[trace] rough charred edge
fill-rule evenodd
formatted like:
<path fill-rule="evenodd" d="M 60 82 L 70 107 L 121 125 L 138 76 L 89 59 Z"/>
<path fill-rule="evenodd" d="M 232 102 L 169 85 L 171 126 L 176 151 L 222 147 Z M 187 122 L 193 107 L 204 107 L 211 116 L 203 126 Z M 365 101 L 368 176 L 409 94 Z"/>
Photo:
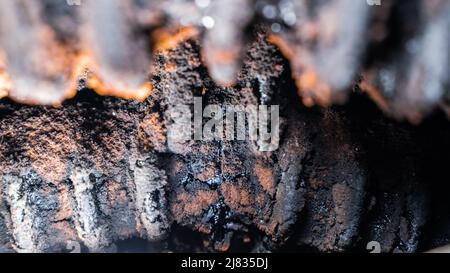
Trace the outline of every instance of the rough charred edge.
<path fill-rule="evenodd" d="M 428 212 L 426 204 L 427 202 L 424 191 L 416 186 L 403 188 L 394 192 L 389 192 L 376 190 L 371 197 L 371 206 L 369 212 L 369 223 L 367 229 L 367 238 L 372 241 L 380 242 L 384 253 L 398 252 L 403 253 L 413 253 L 417 251 L 422 229 L 426 219 Z"/>
<path fill-rule="evenodd" d="M 279 152 L 265 154 L 258 151 L 258 144 L 246 141 L 211 141 L 180 143 L 174 138 L 168 140 L 168 146 L 176 154 L 170 157 L 169 172 L 171 190 L 170 199 L 172 215 L 178 224 L 189 227 L 211 237 L 205 244 L 207 248 L 222 251 L 229 250 L 231 242 L 236 235 L 251 241 L 255 235 L 249 232 L 256 227 L 264 234 L 276 241 L 286 240 L 291 224 L 295 222 L 296 214 L 302 207 L 298 190 L 285 192 L 296 187 L 296 166 L 289 166 L 288 162 L 293 162 L 303 154 L 296 154 L 295 145 L 301 145 L 301 141 L 296 139 L 294 126 L 291 130 L 292 137 Z M 196 42 L 190 41 L 171 51 L 167 58 L 161 59 L 158 76 L 154 82 L 156 92 L 171 92 L 164 97 L 169 110 L 176 102 L 192 107 L 194 95 L 202 98 L 204 104 L 236 105 L 281 104 L 286 109 L 286 96 L 282 79 L 286 79 L 285 61 L 275 47 L 267 42 L 264 36 L 259 36 L 258 40 L 251 46 L 245 59 L 244 68 L 238 78 L 238 86 L 231 88 L 223 88 L 216 86 L 206 73 L 206 69 L 199 61 L 199 48 Z M 184 67 L 171 73 L 163 70 L 168 64 Z M 169 138 L 174 126 L 167 117 Z M 286 110 L 282 110 L 282 123 L 286 123 L 287 114 Z"/>
<path fill-rule="evenodd" d="M 347 250 L 354 245 L 359 232 L 365 194 L 365 190 L 367 179 L 367 168 L 360 156 L 361 145 L 353 139 L 348 131 L 349 126 L 348 122 L 339 111 L 331 110 L 317 111 L 314 117 L 315 121 L 308 124 L 305 131 L 309 132 L 310 149 L 303 163 L 305 167 L 301 178 L 307 190 L 305 210 L 302 214 L 298 225 L 298 242 L 300 246 L 307 247 L 323 252 L 334 252 Z"/>
<path fill-rule="evenodd" d="M 417 251 L 419 239 L 422 233 L 422 229 L 429 214 L 429 191 L 426 186 L 419 181 L 420 167 L 417 155 L 413 147 L 408 151 L 400 151 L 397 155 L 382 159 L 373 157 L 375 161 L 370 163 L 376 165 L 372 169 L 372 181 L 367 202 L 366 234 L 368 240 L 378 241 L 382 246 L 382 252 L 401 252 L 412 253 Z M 392 134 L 390 142 L 396 141 L 400 141 L 401 135 Z M 410 139 L 403 139 L 402 143 L 411 143 Z M 390 152 L 387 148 L 386 152 L 395 154 L 395 151 Z"/>
<path fill-rule="evenodd" d="M 146 118 L 153 113 L 148 108 L 151 102 L 144 103 L 99 97 L 84 89 L 74 100 L 68 101 L 60 108 L 32 107 L 16 105 L 6 101 L 1 104 L 1 121 L 0 121 L 2 145 L 0 149 L 1 167 L 2 202 L 9 210 L 3 211 L 15 251 L 39 252 L 64 251 L 68 240 L 80 241 L 91 251 L 105 251 L 112 250 L 115 241 L 139 235 L 149 239 L 157 239 L 164 235 L 169 225 L 165 208 L 165 174 L 152 162 L 156 149 L 165 143 L 154 143 L 158 139 L 152 139 L 153 146 L 146 141 L 147 135 L 141 132 L 145 128 L 150 135 L 157 134 L 160 129 L 157 123 L 149 127 L 149 122 Z M 159 200 L 156 205 L 154 200 Z"/>
<path fill-rule="evenodd" d="M 299 105 L 287 60 L 283 58 L 277 47 L 267 41 L 267 36 L 260 34 L 249 47 L 236 86 L 226 88 L 218 86 L 209 78 L 206 67 L 201 63 L 200 47 L 197 39 L 190 39 L 158 55 L 154 74 L 151 80 L 154 87 L 153 94 L 144 103 L 99 96 L 85 89 L 58 108 L 23 106 L 4 99 L 0 105 L 0 250 L 44 252 L 64 251 L 68 240 L 80 241 L 89 251 L 116 251 L 127 239 L 168 240 L 166 247 L 174 251 L 274 251 L 290 247 L 330 252 L 355 249 L 369 240 L 379 239 L 386 251 L 416 252 L 428 210 L 426 204 L 428 198 L 422 176 L 412 175 L 415 170 L 423 171 L 417 159 L 422 150 L 413 148 L 416 143 L 428 143 L 411 135 L 415 129 L 410 126 L 399 126 L 365 104 L 352 102 L 352 107 L 365 109 L 368 115 L 360 118 L 361 109 L 338 107 L 328 109 L 306 108 Z M 281 126 L 280 148 L 275 152 L 263 153 L 257 151 L 261 143 L 249 141 L 184 141 L 172 116 L 181 103 L 192 108 L 195 96 L 203 97 L 203 104 L 280 104 Z"/>
<path fill-rule="evenodd" d="M 404 157 L 398 157 L 394 156 L 388 159 L 376 159 L 377 163 L 371 161 L 378 166 L 372 168 L 371 185 L 367 199 L 367 213 L 365 221 L 366 225 L 365 229 L 363 233 L 368 240 L 381 242 L 383 252 L 402 252 L 411 253 L 417 251 L 419 239 L 424 225 L 429 213 L 428 198 L 428 191 L 425 185 L 419 181 L 419 172 L 420 168 L 416 158 L 410 155 L 404 153 L 400 153 Z"/>
<path fill-rule="evenodd" d="M 362 158 L 364 158 L 369 171 L 364 212 L 361 223 L 362 228 L 357 243 L 357 248 L 364 248 L 368 241 L 376 241 L 380 243 L 383 252 L 404 252 L 408 253 L 426 250 L 419 243 L 424 244 L 430 236 L 434 239 L 436 235 L 427 232 L 424 228 L 434 210 L 430 205 L 430 195 L 433 191 L 431 185 L 440 185 L 439 179 L 428 177 L 429 175 L 439 171 L 439 160 L 433 160 L 431 164 L 426 163 L 429 156 L 434 157 L 436 153 L 440 155 L 434 148 L 447 150 L 447 145 L 440 141 L 426 144 L 422 138 L 427 137 L 433 129 L 428 120 L 423 128 L 399 122 L 386 118 L 376 106 L 363 97 L 353 97 L 351 101 L 352 106 L 347 108 L 345 115 L 351 122 L 350 130 L 353 136 L 358 138 L 363 148 Z M 440 131 L 439 136 L 444 136 L 443 132 L 447 132 L 446 126 L 441 126 L 434 129 Z M 364 108 L 366 112 L 362 117 L 354 114 Z M 433 118 L 439 120 L 446 120 L 443 116 Z M 424 133 L 425 128 L 430 131 Z"/>
<path fill-rule="evenodd" d="M 275 35 L 272 39 L 282 50 L 287 57 L 303 103 L 308 106 L 315 104 L 326 106 L 345 101 L 353 84 L 357 82 L 387 114 L 399 119 L 405 118 L 416 123 L 436 109 L 441 108 L 448 112 L 449 77 L 447 71 L 450 63 L 448 35 L 450 5 L 443 0 L 429 2 L 424 0 L 385 0 L 383 5 L 371 6 L 362 0 L 355 4 L 353 0 L 298 1 L 264 0 L 214 1 L 207 7 L 192 1 L 130 1 L 124 9 L 105 2 L 104 24 L 96 25 L 99 18 L 95 16 L 88 20 L 79 14 L 87 7 L 70 7 L 60 1 L 46 0 L 32 5 L 26 3 L 26 7 L 36 13 L 37 27 L 20 22 L 23 32 L 30 34 L 23 37 L 4 34 L 2 46 L 10 59 L 26 60 L 6 69 L 0 68 L 0 97 L 8 96 L 23 103 L 38 104 L 57 104 L 75 94 L 77 78 L 88 68 L 93 72 L 88 85 L 103 95 L 142 99 L 150 94 L 151 88 L 145 80 L 145 74 L 151 58 L 145 54 L 146 49 L 157 46 L 157 39 L 147 39 L 157 36 L 159 28 L 176 25 L 190 26 L 200 34 L 202 59 L 214 80 L 221 85 L 235 83 L 242 64 L 245 48 L 253 38 L 249 30 L 260 24 L 270 27 Z M 120 52 L 108 54 L 111 35 L 102 37 L 105 31 L 99 30 L 93 39 L 101 46 L 97 49 L 90 45 L 86 49 L 80 42 L 86 42 L 87 32 L 79 28 L 85 23 L 93 27 L 108 26 L 107 21 L 117 17 L 123 18 L 117 25 L 116 41 L 121 41 Z M 30 81 L 54 87 L 51 92 L 32 92 Z M 37 68 L 29 64 L 33 52 L 49 69 Z M 5 14 L 21 13 L 17 6 L 5 4 L 16 11 Z M 29 48 L 25 46 L 17 52 L 17 44 L 30 44 Z M 13 42 L 28 37 L 29 43 Z M 38 33 L 44 29 L 47 33 L 43 39 Z M 86 51 L 95 52 L 95 56 L 85 56 Z M 52 49 L 49 57 L 46 51 L 49 43 Z M 10 86 L 13 81 L 20 83 L 19 87 Z M 117 81 L 116 73 L 126 79 Z M 137 46 L 142 40 L 147 45 Z M 363 81 L 359 82 L 358 76 L 363 75 Z M 122 16 L 111 16 L 114 12 Z M 65 78 L 57 83 L 57 78 Z M 17 58 L 23 55 L 27 58 Z"/>
<path fill-rule="evenodd" d="M 220 0 L 214 1 L 204 8 L 193 1 L 181 1 L 165 2 L 160 5 L 161 12 L 165 14 L 169 23 L 197 26 L 202 33 L 201 42 L 202 46 L 201 51 L 204 61 L 212 78 L 220 85 L 231 85 L 235 83 L 238 73 L 241 69 L 242 61 L 248 41 L 247 29 L 254 18 L 255 12 L 253 0 Z"/>
<path fill-rule="evenodd" d="M 269 153 L 259 153 L 257 143 L 217 141 L 177 145 L 183 149 L 175 151 L 180 155 L 172 156 L 169 172 L 171 179 L 171 211 L 177 223 L 191 228 L 211 237 L 206 242 L 207 247 L 221 251 L 228 250 L 234 234 L 241 232 L 252 238 L 248 230 L 255 227 L 266 236 L 269 248 L 279 248 L 289 239 L 305 201 L 308 168 L 314 168 L 327 164 L 336 169 L 320 171 L 312 175 L 324 180 L 324 194 L 316 197 L 332 202 L 333 215 L 328 218 L 323 211 L 323 237 L 331 229 L 335 230 L 334 238 L 322 238 L 322 242 L 313 242 L 314 246 L 331 251 L 348 247 L 357 234 L 361 207 L 364 195 L 365 170 L 357 161 L 353 151 L 355 147 L 345 135 L 345 127 L 339 121 L 339 114 L 330 110 L 321 114 L 300 113 L 295 100 L 290 101 L 292 89 L 289 79 L 290 71 L 277 48 L 270 44 L 262 34 L 250 48 L 244 61 L 244 66 L 235 88 L 223 88 L 216 86 L 210 80 L 194 82 L 204 84 L 193 88 L 188 78 L 202 78 L 203 66 L 193 70 L 172 73 L 171 82 L 165 82 L 167 77 L 155 86 L 173 86 L 171 95 L 180 93 L 178 87 L 193 91 L 184 92 L 182 99 L 172 98 L 177 101 L 185 101 L 191 104 L 195 90 L 203 90 L 196 95 L 202 97 L 205 104 L 279 104 L 281 108 L 282 138 L 279 151 Z M 315 159 L 313 167 L 309 166 L 308 157 L 316 145 L 325 147 L 316 152 L 325 155 Z M 179 51 L 175 50 L 169 53 L 170 58 L 165 62 L 182 62 L 179 58 Z M 336 141 L 330 132 L 341 132 L 339 144 L 332 144 Z M 325 122 L 330 126 L 322 129 L 316 125 Z M 183 58 L 195 60 L 199 57 L 194 54 Z M 320 142 L 315 142 L 314 136 L 320 134 Z M 189 42 L 182 46 L 191 48 L 193 44 Z M 338 223 L 331 223 L 335 217 Z M 336 249 L 334 240 L 338 240 Z M 317 203 L 311 207 L 319 207 Z"/>
<path fill-rule="evenodd" d="M 273 211 L 275 203 L 288 196 L 281 194 L 276 196 L 278 181 L 281 171 L 276 166 L 278 161 L 276 153 L 265 155 L 258 152 L 257 144 L 244 141 L 212 141 L 208 142 L 183 143 L 184 153 L 172 150 L 179 155 L 172 155 L 170 168 L 172 191 L 171 208 L 176 222 L 212 236 L 212 240 L 207 243 L 207 247 L 222 251 L 228 250 L 234 235 L 242 232 L 251 240 L 254 235 L 247 232 L 256 226 L 266 234 L 274 238 L 283 236 L 278 234 L 279 225 L 287 224 L 282 215 L 292 211 L 279 209 L 277 217 Z M 199 65 L 193 70 L 176 70 L 167 83 L 164 71 L 158 79 L 162 82 L 154 86 L 162 86 L 165 92 L 164 86 L 175 86 L 167 98 L 192 106 L 194 96 L 201 96 L 204 104 L 239 105 L 243 106 L 276 103 L 283 96 L 278 93 L 282 88 L 279 80 L 285 77 L 283 69 L 283 60 L 273 45 L 268 44 L 262 35 L 249 51 L 245 66 L 249 68 L 243 70 L 236 88 L 223 88 L 216 86 L 207 76 L 205 67 L 195 60 L 199 59 L 197 43 L 188 42 L 182 47 L 189 46 L 183 51 L 182 60 L 179 59 L 179 50 L 174 50 L 169 54 L 170 58 L 166 62 L 180 64 L 186 63 L 185 59 Z M 190 56 L 192 46 L 197 50 Z M 182 94 L 182 98 L 178 100 L 175 94 Z M 192 86 L 191 78 L 198 85 Z"/>
<path fill-rule="evenodd" d="M 194 41 L 188 41 L 158 58 L 159 71 L 153 79 L 155 88 L 153 97 L 142 103 L 98 96 L 86 89 L 59 108 L 21 106 L 3 100 L 1 111 L 2 142 L 9 144 L 1 146 L 2 167 L 2 201 L 8 209 L 3 210 L 11 237 L 11 243 L 16 251 L 47 252 L 64 250 L 67 240 L 79 241 L 91 251 L 112 251 L 116 241 L 136 236 L 152 239 L 160 239 L 168 229 L 172 218 L 178 223 L 207 234 L 213 234 L 213 239 L 209 242 L 212 249 L 224 251 L 229 249 L 234 234 L 248 243 L 254 238 L 248 231 L 256 228 L 275 241 L 285 241 L 302 205 L 301 190 L 296 189 L 298 168 L 289 166 L 289 162 L 300 162 L 301 154 L 296 152 L 302 140 L 295 137 L 295 126 L 288 130 L 294 137 L 282 145 L 282 150 L 266 155 L 258 152 L 258 143 L 180 143 L 178 138 L 170 138 L 171 132 L 177 130 L 169 113 L 179 104 L 192 104 L 194 94 L 203 95 L 206 103 L 228 103 L 265 104 L 278 103 L 286 105 L 280 80 L 286 78 L 284 70 L 285 61 L 275 47 L 260 36 L 247 58 L 248 71 L 241 74 L 239 87 L 226 89 L 218 87 L 207 77 L 206 68 L 201 65 L 198 44 Z M 170 194 L 166 195 L 166 182 L 170 182 Z M 164 210 L 166 205 L 170 205 L 170 213 Z M 257 56 L 256 51 L 265 52 Z M 289 115 L 284 113 L 282 119 Z"/>
<path fill-rule="evenodd" d="M 204 91 L 207 84 L 212 85 L 204 82 L 208 80 L 204 67 L 202 66 L 197 42 L 191 39 L 182 43 L 167 53 L 158 56 L 155 71 L 155 75 L 152 79 L 152 83 L 154 87 L 154 96 L 158 97 L 159 102 L 157 106 L 162 114 L 161 118 L 162 126 L 167 129 L 167 150 L 176 154 L 184 154 L 185 149 L 194 143 L 190 140 L 185 140 L 189 132 L 182 131 L 186 124 L 179 124 L 175 123 L 175 119 L 181 115 L 184 109 L 179 109 L 182 106 L 190 107 L 186 110 L 193 110 L 194 98 L 195 95 L 201 95 Z"/>

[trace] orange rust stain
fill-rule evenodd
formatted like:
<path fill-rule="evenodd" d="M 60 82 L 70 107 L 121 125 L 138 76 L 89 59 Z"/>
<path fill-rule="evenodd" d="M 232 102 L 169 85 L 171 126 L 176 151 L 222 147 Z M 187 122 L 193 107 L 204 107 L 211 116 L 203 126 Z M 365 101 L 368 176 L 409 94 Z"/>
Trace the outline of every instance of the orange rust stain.
<path fill-rule="evenodd" d="M 256 197 L 255 201 L 256 203 L 259 207 L 263 207 L 267 202 L 268 195 L 267 197 L 267 195 L 263 193 L 259 193 Z"/>
<path fill-rule="evenodd" d="M 91 53 L 87 50 L 79 52 L 76 52 L 72 49 L 55 41 L 52 32 L 43 29 L 42 33 L 43 37 L 47 37 L 43 47 L 45 50 L 39 58 L 51 61 L 41 61 L 40 63 L 45 65 L 39 73 L 43 74 L 49 80 L 59 77 L 63 75 L 67 77 L 68 87 L 63 91 L 64 96 L 61 100 L 52 102 L 52 106 L 57 107 L 61 106 L 63 101 L 75 97 L 78 89 L 80 79 L 85 78 L 87 87 L 93 90 L 98 94 L 102 96 L 112 96 L 125 99 L 132 99 L 140 101 L 144 101 L 153 92 L 153 85 L 149 82 L 143 83 L 139 88 L 131 90 L 132 89 L 117 88 L 104 82 L 96 71 L 100 71 L 99 67 L 94 60 Z M 9 95 L 14 88 L 13 82 L 7 72 L 7 64 L 6 59 L 0 50 L 0 99 Z M 42 104 L 38 101 L 28 99 L 24 101 L 22 100 L 16 102 L 34 105 L 38 105 Z M 11 99 L 16 100 L 13 96 Z"/>
<path fill-rule="evenodd" d="M 197 192 L 191 193 L 184 192 L 178 195 L 175 202 L 172 205 L 172 211 L 174 215 L 177 220 L 181 220 L 185 216 L 198 216 L 206 209 L 211 205 L 217 202 L 219 197 L 217 192 L 213 191 L 205 190 L 198 190 Z"/>
<path fill-rule="evenodd" d="M 296 79 L 296 83 L 300 93 L 302 94 L 303 103 L 308 107 L 313 106 L 316 102 L 324 106 L 328 106 L 330 102 L 331 98 L 331 90 L 329 86 L 321 81 L 319 76 L 317 72 L 312 69 L 308 69 L 300 74 Z"/>
<path fill-rule="evenodd" d="M 259 229 L 263 231 L 267 234 L 270 235 L 274 235 L 277 230 L 279 225 L 279 221 L 278 221 L 274 219 L 275 220 L 273 220 L 266 224 L 259 224 L 257 225 Z"/>
<path fill-rule="evenodd" d="M 177 66 L 175 62 L 170 62 L 166 64 L 164 68 L 164 70 L 170 73 L 176 72 L 177 68 Z"/>
<path fill-rule="evenodd" d="M 275 182 L 273 173 L 271 168 L 265 166 L 260 162 L 259 162 L 255 165 L 254 169 L 255 173 L 258 178 L 259 182 L 264 190 L 266 192 L 270 194 L 271 195 L 273 195 L 275 191 Z"/>
<path fill-rule="evenodd" d="M 87 53 L 83 52 L 79 52 L 74 58 L 73 64 L 73 68 L 70 75 L 70 84 L 69 89 L 66 96 L 66 99 L 71 99 L 75 97 L 77 93 L 80 78 L 86 78 L 89 73 L 89 67 L 92 62 Z"/>
<path fill-rule="evenodd" d="M 32 162 L 32 165 L 34 169 L 39 175 L 47 180 L 51 181 L 53 183 L 57 183 L 62 180 L 62 179 L 66 173 L 66 168 L 67 162 L 57 157 L 51 157 L 49 158 L 41 159 L 37 159 Z"/>
<path fill-rule="evenodd" d="M 224 241 L 218 246 L 217 250 L 220 252 L 226 252 L 230 249 L 231 245 L 231 243 L 229 239 L 227 239 Z"/>
<path fill-rule="evenodd" d="M 103 159 L 102 161 L 96 162 L 100 170 L 107 166 L 103 166 L 104 163 L 109 166 L 108 162 L 118 162 L 124 158 L 127 150 L 123 142 L 117 140 L 121 139 L 120 133 L 116 131 L 113 131 L 107 134 L 102 134 L 99 138 L 102 144 L 102 146 L 106 148 L 106 151 L 102 151 L 100 150 L 96 151 L 97 158 Z M 112 128 L 113 125 L 107 123 L 112 121 L 108 121 L 105 125 L 108 126 L 109 124 Z"/>
<path fill-rule="evenodd" d="M 166 135 L 165 130 L 162 126 L 162 124 L 160 121 L 160 113 L 152 113 L 142 121 L 140 125 L 139 136 L 140 139 L 143 143 L 145 149 L 153 148 L 159 151 L 163 151 L 165 147 L 166 139 Z"/>
<path fill-rule="evenodd" d="M 99 75 L 100 67 L 95 61 L 92 54 L 89 50 L 79 53 L 76 59 L 75 67 L 71 76 L 73 84 L 71 87 L 72 92 L 70 94 L 73 98 L 76 94 L 79 79 L 82 78 L 86 79 L 86 86 L 94 91 L 101 96 L 111 96 L 129 100 L 143 101 L 153 93 L 153 85 L 148 81 L 143 83 L 139 88 L 135 89 L 117 88 L 103 81 Z"/>
<path fill-rule="evenodd" d="M 124 89 L 118 89 L 114 87 L 103 82 L 98 76 L 93 75 L 88 78 L 87 83 L 87 87 L 93 90 L 98 94 L 102 96 L 111 96 L 125 99 L 130 100 L 128 99 L 133 99 L 139 101 L 143 101 L 152 94 L 153 90 L 153 86 L 150 82 L 146 82 L 140 87 L 136 90 Z"/>
<path fill-rule="evenodd" d="M 254 208 L 252 206 L 254 199 L 250 192 L 242 185 L 236 185 L 229 183 L 223 183 L 220 188 L 226 204 L 231 208 L 238 211 L 245 213 L 254 213 Z"/>
<path fill-rule="evenodd" d="M 75 97 L 76 96 L 79 84 L 79 79 L 82 74 L 81 72 L 78 72 L 78 66 L 79 65 L 75 64 L 74 69 L 70 75 L 69 80 L 69 85 L 65 93 L 65 95 L 64 99 L 58 102 L 54 102 L 52 106 L 55 107 L 61 107 L 64 100 L 71 99 Z M 78 56 L 76 59 L 78 60 Z M 77 63 L 77 61 L 74 62 Z"/>
<path fill-rule="evenodd" d="M 177 47 L 181 43 L 188 40 L 193 38 L 198 37 L 199 33 L 195 27 L 185 26 L 182 27 L 168 28 L 163 28 L 155 30 L 152 35 L 154 39 L 155 43 L 154 47 L 155 51 L 168 51 Z"/>
<path fill-rule="evenodd" d="M 189 66 L 190 66 L 194 68 L 201 66 L 202 64 L 201 58 L 200 58 L 197 56 L 189 56 L 188 61 Z"/>
<path fill-rule="evenodd" d="M 299 79 L 300 87 L 303 89 L 311 89 L 315 88 L 319 83 L 320 85 L 320 81 L 318 76 L 314 71 L 310 70 L 311 71 L 307 71 L 302 74 Z"/>
<path fill-rule="evenodd" d="M 367 82 L 367 81 L 364 80 L 359 83 L 359 87 L 362 91 L 366 92 L 371 99 L 384 111 L 388 111 L 389 107 L 388 103 L 385 99 L 380 91 L 374 86 Z"/>
<path fill-rule="evenodd" d="M 213 166 L 207 166 L 198 174 L 197 174 L 196 178 L 202 181 L 205 182 L 211 179 L 215 176 L 215 170 Z"/>
<path fill-rule="evenodd" d="M 272 34 L 268 36 L 268 41 L 278 47 L 283 55 L 288 59 L 290 60 L 294 58 L 296 54 L 295 53 L 292 47 L 287 43 L 285 39 L 278 35 Z"/>
<path fill-rule="evenodd" d="M 120 183 L 114 180 L 110 180 L 112 181 L 108 181 L 107 188 L 107 198 L 109 207 L 115 207 L 117 203 L 118 204 L 126 204 L 128 201 L 125 191 L 121 189 L 121 187 Z"/>
<path fill-rule="evenodd" d="M 298 61 L 299 57 L 294 47 L 290 45 L 288 41 L 281 36 L 273 34 L 269 36 L 268 41 L 278 47 L 283 55 L 291 62 L 293 76 L 295 79 L 299 94 L 301 95 L 303 104 L 308 107 L 312 107 L 317 103 L 323 106 L 329 106 L 331 101 L 332 89 L 323 81 L 322 81 L 319 75 L 314 68 L 305 66 L 305 65 Z M 314 39 L 317 34 L 314 25 L 306 27 L 307 35 L 310 39 Z"/>
<path fill-rule="evenodd" d="M 196 224 L 194 226 L 194 230 L 196 230 L 200 232 L 200 233 L 209 234 L 211 233 L 212 229 L 210 225 Z"/>
<path fill-rule="evenodd" d="M 86 51 L 76 53 L 70 48 L 57 42 L 51 29 L 43 28 L 42 35 L 46 51 L 43 56 L 48 56 L 57 61 L 50 62 L 46 62 L 46 67 L 42 68 L 49 77 L 56 77 L 62 73 L 68 76 L 69 86 L 62 101 L 55 101 L 52 105 L 58 108 L 65 99 L 70 99 L 76 96 L 77 91 L 80 78 L 86 78 L 87 87 L 93 90 L 98 94 L 102 96 L 112 96 L 127 99 L 131 99 L 142 101 L 152 94 L 153 90 L 153 85 L 149 82 L 145 82 L 141 87 L 136 90 L 130 90 L 118 89 L 104 82 L 95 71 L 100 71 L 91 54 Z M 181 43 L 189 39 L 196 38 L 200 35 L 197 28 L 189 26 L 181 26 L 183 27 L 162 28 L 154 31 L 153 35 L 155 42 L 154 51 L 167 51 L 176 47 Z M 0 98 L 8 96 L 12 87 L 11 81 L 8 76 L 0 57 Z M 270 35 L 269 41 L 279 46 L 283 53 L 289 58 L 295 54 L 280 36 Z M 220 63 L 228 63 L 238 57 L 238 53 L 231 51 L 220 51 L 216 53 L 215 60 Z M 176 64 L 170 62 L 166 67 L 167 71 L 172 72 L 176 71 Z M 37 105 L 41 104 L 37 101 L 19 101 L 22 103 Z"/>
<path fill-rule="evenodd" d="M 57 184 L 63 179 L 66 174 L 67 162 L 67 156 L 77 149 L 75 142 L 70 136 L 64 126 L 58 123 L 53 123 L 51 117 L 47 117 L 34 121 L 27 121 L 22 126 L 32 129 L 28 136 L 33 142 L 26 148 L 26 155 L 30 158 L 32 166 L 39 175 L 50 182 Z"/>
<path fill-rule="evenodd" d="M 211 146 L 205 143 L 201 143 L 199 148 L 199 152 L 205 155 L 206 155 L 210 154 L 214 152 Z"/>
<path fill-rule="evenodd" d="M 60 221 L 64 219 L 69 219 L 73 216 L 73 212 L 71 203 L 69 195 L 69 191 L 68 187 L 63 186 L 59 191 L 58 200 L 59 198 L 59 211 L 54 215 L 53 220 L 54 222 Z"/>
<path fill-rule="evenodd" d="M 236 175 L 240 172 L 240 169 L 233 165 L 235 164 L 225 164 L 228 162 L 221 162 L 221 166 L 222 172 L 223 175 L 227 175 L 231 176 Z M 242 164 L 242 162 L 237 163 L 240 164 Z"/>

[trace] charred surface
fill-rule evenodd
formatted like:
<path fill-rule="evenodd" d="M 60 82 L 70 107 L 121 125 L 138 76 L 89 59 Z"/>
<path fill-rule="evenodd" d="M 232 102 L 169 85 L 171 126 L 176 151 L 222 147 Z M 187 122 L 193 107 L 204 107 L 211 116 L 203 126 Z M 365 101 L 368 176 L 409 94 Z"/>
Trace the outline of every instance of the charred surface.
<path fill-rule="evenodd" d="M 81 242 L 86 251 L 122 251 L 128 242 L 155 251 L 274 251 L 311 250 L 326 252 L 357 250 L 373 239 L 380 241 L 385 251 L 413 252 L 434 244 L 439 239 L 429 230 L 437 227 L 423 229 L 430 211 L 428 202 L 442 186 L 435 175 L 426 175 L 440 169 L 431 163 L 448 157 L 448 123 L 426 124 L 420 127 L 396 123 L 388 119 L 356 88 L 349 105 L 326 109 L 303 107 L 298 97 L 289 64 L 275 45 L 269 43 L 266 35 L 259 33 L 248 49 L 234 87 L 222 87 L 215 84 L 202 63 L 198 39 L 189 39 L 157 55 L 154 72 L 149 80 L 153 86 L 152 95 L 142 102 L 99 96 L 86 88 L 58 108 L 20 105 L 5 99 L 0 102 L 0 251 L 65 252 L 68 240 Z M 172 116 L 181 104 L 193 107 L 195 97 L 202 97 L 204 104 L 280 105 L 281 129 L 279 150 L 261 153 L 259 149 L 264 144 L 253 141 L 204 141 L 184 140 Z M 429 143 L 428 133 L 443 132 L 437 143 Z M 440 208 L 431 214 L 431 223 L 435 223 L 446 209 Z"/>

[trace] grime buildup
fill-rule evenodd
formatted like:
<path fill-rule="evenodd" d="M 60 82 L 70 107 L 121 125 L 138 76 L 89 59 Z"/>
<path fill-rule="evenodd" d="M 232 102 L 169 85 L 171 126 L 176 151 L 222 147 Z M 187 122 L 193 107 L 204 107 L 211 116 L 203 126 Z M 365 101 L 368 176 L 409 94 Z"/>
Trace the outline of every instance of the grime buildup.
<path fill-rule="evenodd" d="M 368 242 L 379 241 L 383 252 L 417 252 L 450 243 L 450 205 L 447 201 L 450 126 L 447 119 L 449 90 L 449 3 L 445 1 L 385 1 L 379 7 L 348 0 L 324 1 L 117 1 L 83 1 L 81 6 L 69 6 L 53 0 L 33 1 L 0 1 L 0 127 L 0 252 L 68 252 L 69 242 L 79 242 L 85 252 L 149 251 L 153 252 L 302 251 L 325 252 L 364 251 Z M 178 128 L 172 116 L 180 104 L 194 107 L 194 97 L 201 97 L 205 105 L 280 105 L 280 140 L 278 150 L 261 153 L 256 142 L 251 140 L 229 141 L 225 140 L 197 141 L 177 138 Z"/>

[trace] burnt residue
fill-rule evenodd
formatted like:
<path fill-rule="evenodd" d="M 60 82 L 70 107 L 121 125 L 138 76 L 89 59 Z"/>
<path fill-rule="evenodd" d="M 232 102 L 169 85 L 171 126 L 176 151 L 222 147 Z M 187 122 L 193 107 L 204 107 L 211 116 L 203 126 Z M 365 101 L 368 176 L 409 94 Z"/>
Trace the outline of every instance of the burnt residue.
<path fill-rule="evenodd" d="M 19 1 L 1 3 L 0 46 L 0 98 L 9 97 L 21 103 L 44 105 L 59 105 L 65 100 L 73 97 L 80 88 L 77 84 L 80 77 L 85 78 L 85 85 L 102 95 L 143 100 L 152 94 L 152 87 L 147 78 L 157 67 L 158 51 L 173 48 L 188 37 L 196 36 L 201 46 L 199 52 L 205 70 L 218 86 L 239 88 L 239 73 L 245 65 L 247 50 L 255 40 L 255 30 L 262 26 L 269 31 L 271 42 L 277 45 L 287 59 L 301 102 L 307 106 L 319 105 L 326 106 L 346 102 L 355 82 L 388 115 L 397 119 L 418 123 L 438 107 L 448 113 L 448 96 L 450 58 L 449 49 L 450 4 L 445 0 L 385 0 L 382 5 L 370 5 L 365 1 L 339 0 L 312 1 L 306 0 L 221 0 L 210 1 L 176 0 L 166 1 L 146 0 L 122 1 L 86 0 L 81 6 L 69 6 L 65 1 L 49 0 L 35 2 Z M 255 78 L 254 83 L 266 88 L 260 78 Z M 173 64 L 169 64 L 170 69 L 177 69 Z"/>
<path fill-rule="evenodd" d="M 288 62 L 277 47 L 270 43 L 266 33 L 258 33 L 244 56 L 243 66 L 234 87 L 221 87 L 210 78 L 201 58 L 201 47 L 198 39 L 192 38 L 160 53 L 156 59 L 154 73 L 150 80 L 153 86 L 152 95 L 142 102 L 100 96 L 85 87 L 73 99 L 65 101 L 61 107 L 27 106 L 3 99 L 0 107 L 0 251 L 67 252 L 67 241 L 79 241 L 85 252 L 118 251 L 185 252 L 300 251 L 334 252 L 362 250 L 368 241 L 379 240 L 386 252 L 416 252 L 447 241 L 446 200 L 441 191 L 445 188 L 445 163 L 449 153 L 448 140 L 449 125 L 442 113 L 418 127 L 394 121 L 387 117 L 356 87 L 348 105 L 329 108 L 306 108 L 301 104 Z M 179 138 L 177 126 L 170 115 L 181 104 L 193 108 L 194 97 L 203 97 L 203 104 L 255 104 L 280 105 L 281 128 L 279 149 L 264 154 L 258 150 L 258 143 L 251 141 L 196 141 Z"/>

